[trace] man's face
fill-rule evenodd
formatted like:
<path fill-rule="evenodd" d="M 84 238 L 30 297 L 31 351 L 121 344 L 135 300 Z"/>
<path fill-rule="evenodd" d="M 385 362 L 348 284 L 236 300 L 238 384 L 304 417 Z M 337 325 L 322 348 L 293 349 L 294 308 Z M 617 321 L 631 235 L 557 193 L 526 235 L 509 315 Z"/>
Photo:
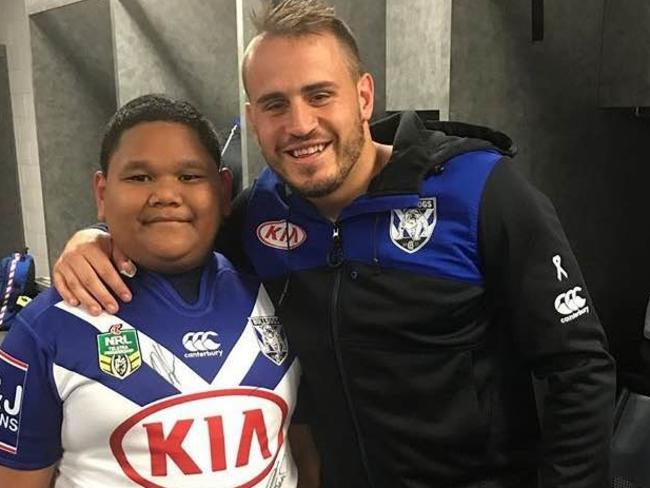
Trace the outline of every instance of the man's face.
<path fill-rule="evenodd" d="M 99 173 L 95 177 L 94 186 L 99 218 L 108 224 L 115 244 L 137 263 L 151 270 L 168 273 L 185 271 L 201 265 L 210 251 L 223 214 L 228 208 L 231 178 L 229 171 L 220 171 L 193 128 L 179 123 L 157 121 L 140 123 L 122 134 L 117 148 L 111 157 L 107 176 Z"/>
<path fill-rule="evenodd" d="M 254 128 L 263 155 L 270 166 L 293 188 L 305 196 L 315 198 L 327 196 L 339 188 L 357 162 L 365 144 L 370 142 L 367 133 L 367 122 L 372 114 L 373 96 L 372 80 L 367 73 L 355 80 L 349 70 L 346 53 L 334 36 L 328 33 L 320 35 L 306 35 L 297 37 L 267 36 L 261 38 L 249 56 L 245 73 L 248 96 L 247 115 Z"/>

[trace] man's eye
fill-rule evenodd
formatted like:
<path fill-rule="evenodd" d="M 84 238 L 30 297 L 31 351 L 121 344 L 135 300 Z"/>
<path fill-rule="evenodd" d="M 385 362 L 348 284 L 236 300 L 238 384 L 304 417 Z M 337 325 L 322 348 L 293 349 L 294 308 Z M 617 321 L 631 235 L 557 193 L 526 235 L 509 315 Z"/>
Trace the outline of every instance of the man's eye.
<path fill-rule="evenodd" d="M 331 97 L 331 93 L 327 92 L 317 92 L 311 96 L 311 99 L 312 103 L 318 104 L 322 104 L 328 101 Z"/>
<path fill-rule="evenodd" d="M 279 101 L 273 101 L 275 102 L 270 102 L 264 105 L 264 110 L 267 111 L 280 111 L 287 105 L 283 102 Z"/>

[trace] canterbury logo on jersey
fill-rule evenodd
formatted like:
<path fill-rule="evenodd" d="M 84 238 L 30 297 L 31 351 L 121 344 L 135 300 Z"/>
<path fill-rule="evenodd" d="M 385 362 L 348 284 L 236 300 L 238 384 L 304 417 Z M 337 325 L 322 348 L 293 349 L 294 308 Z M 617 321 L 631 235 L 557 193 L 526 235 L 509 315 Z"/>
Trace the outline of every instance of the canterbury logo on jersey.
<path fill-rule="evenodd" d="M 307 235 L 305 231 L 300 227 L 292 223 L 285 220 L 269 221 L 261 223 L 257 228 L 256 233 L 259 240 L 265 245 L 276 249 L 285 250 L 291 250 L 296 248 L 305 242 Z"/>
<path fill-rule="evenodd" d="M 589 312 L 589 307 L 586 307 L 586 299 L 579 295 L 583 288 L 577 286 L 568 291 L 558 295 L 555 300 L 554 305 L 557 312 L 565 316 L 560 321 L 563 323 L 567 323 L 573 320 L 579 316 Z"/>
<path fill-rule="evenodd" d="M 199 332 L 189 332 L 184 335 L 182 339 L 183 345 L 189 353 L 185 353 L 183 357 L 190 358 L 216 356 L 222 357 L 223 352 L 220 348 L 221 344 L 216 341 L 218 337 L 218 333 L 211 331 L 203 331 Z"/>

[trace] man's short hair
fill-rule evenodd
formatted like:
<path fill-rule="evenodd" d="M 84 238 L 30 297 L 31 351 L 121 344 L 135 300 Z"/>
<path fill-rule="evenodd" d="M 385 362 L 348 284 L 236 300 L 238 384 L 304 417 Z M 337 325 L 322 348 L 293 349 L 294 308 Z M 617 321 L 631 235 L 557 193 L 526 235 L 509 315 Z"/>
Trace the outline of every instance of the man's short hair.
<path fill-rule="evenodd" d="M 218 167 L 221 161 L 221 150 L 217 134 L 211 122 L 188 101 L 175 99 L 166 95 L 156 94 L 148 94 L 133 99 L 120 108 L 113 116 L 107 125 L 101 145 L 100 162 L 101 170 L 107 175 L 110 158 L 117 149 L 122 134 L 129 129 L 141 123 L 158 121 L 179 123 L 187 126 L 195 130 L 201 142 Z"/>
<path fill-rule="evenodd" d="M 357 80 L 365 70 L 362 64 L 356 39 L 347 24 L 336 16 L 334 7 L 327 4 L 322 0 L 267 0 L 264 7 L 260 13 L 254 12 L 252 16 L 252 21 L 258 35 L 297 37 L 308 35 L 317 35 L 325 33 L 330 33 L 336 38 L 347 53 L 347 63 L 353 79 Z M 246 70 L 247 53 L 243 65 L 243 70 Z"/>

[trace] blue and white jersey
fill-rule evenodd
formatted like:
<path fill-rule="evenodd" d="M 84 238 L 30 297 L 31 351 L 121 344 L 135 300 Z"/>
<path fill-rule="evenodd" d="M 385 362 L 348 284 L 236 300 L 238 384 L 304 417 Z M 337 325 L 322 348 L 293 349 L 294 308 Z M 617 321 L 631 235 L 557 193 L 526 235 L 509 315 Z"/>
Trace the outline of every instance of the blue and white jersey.
<path fill-rule="evenodd" d="M 0 464 L 14 469 L 39 469 L 60 461 L 56 488 L 155 487 L 175 488 L 236 487 L 260 487 L 287 488 L 296 486 L 297 474 L 287 443 L 287 430 L 295 402 L 301 366 L 288 348 L 286 338 L 266 291 L 255 279 L 237 273 L 226 259 L 216 254 L 203 271 L 198 301 L 188 305 L 162 276 L 141 272 L 129 283 L 135 300 L 122 306 L 119 314 L 92 317 L 80 309 L 66 305 L 53 289 L 39 296 L 22 314 L 0 348 Z"/>

